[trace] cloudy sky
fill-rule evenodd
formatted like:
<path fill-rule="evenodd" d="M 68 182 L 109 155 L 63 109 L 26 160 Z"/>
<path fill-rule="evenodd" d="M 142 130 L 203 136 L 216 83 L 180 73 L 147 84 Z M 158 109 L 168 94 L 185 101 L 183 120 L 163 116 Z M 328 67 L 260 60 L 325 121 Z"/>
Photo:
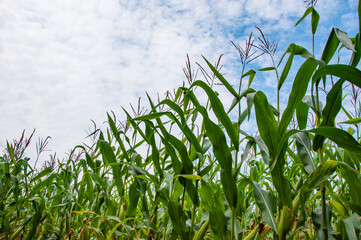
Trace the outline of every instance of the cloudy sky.
<path fill-rule="evenodd" d="M 36 127 L 35 141 L 39 138 L 53 137 L 47 148 L 61 157 L 71 148 L 83 142 L 86 136 L 86 131 L 92 126 L 91 119 L 103 127 L 107 111 L 113 110 L 119 119 L 125 118 L 120 106 L 129 108 L 129 103 L 136 104 L 139 97 L 145 98 L 145 90 L 153 97 L 180 86 L 185 79 L 182 69 L 188 53 L 192 63 L 196 61 L 202 63 L 201 54 L 214 63 L 220 54 L 224 54 L 222 62 L 229 81 L 236 84 L 240 76 L 238 54 L 229 40 L 242 45 L 250 33 L 259 36 L 255 26 L 260 27 L 269 39 L 279 43 L 278 52 L 275 56 L 280 56 L 289 43 L 294 42 L 307 48 L 311 51 L 309 18 L 295 29 L 294 25 L 304 12 L 306 5 L 303 0 L 240 0 L 236 1 L 224 0 L 184 0 L 180 1 L 146 0 L 26 0 L 0 0 L 0 147 L 6 146 L 6 140 L 18 139 L 25 128 L 28 134 Z M 332 27 L 338 27 L 354 37 L 357 27 L 357 0 L 319 0 L 316 7 L 321 16 L 316 43 L 316 49 L 322 49 Z M 254 88 L 266 90 L 274 88 L 274 82 L 266 76 L 255 79 Z M 265 67 L 270 63 L 266 60 L 257 60 L 258 67 Z"/>

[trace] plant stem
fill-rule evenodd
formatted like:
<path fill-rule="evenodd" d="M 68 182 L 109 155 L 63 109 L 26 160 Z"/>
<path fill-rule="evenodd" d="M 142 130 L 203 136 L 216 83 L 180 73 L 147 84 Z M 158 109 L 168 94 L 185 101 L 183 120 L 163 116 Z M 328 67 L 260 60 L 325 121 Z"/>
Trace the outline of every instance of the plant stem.
<path fill-rule="evenodd" d="M 231 238 L 230 238 L 231 240 L 235 239 L 237 240 L 238 238 L 236 233 L 235 235 L 235 212 L 236 208 L 232 207 L 232 211 L 231 224 Z"/>
<path fill-rule="evenodd" d="M 280 90 L 279 88 L 280 80 L 276 65 L 272 54 L 269 54 L 271 58 L 273 65 L 273 66 L 275 69 L 275 71 L 277 79 L 277 113 L 278 111 L 277 119 L 279 123 L 280 120 L 280 108 L 279 104 L 280 98 L 279 94 Z"/>
<path fill-rule="evenodd" d="M 324 238 L 326 240 L 328 240 L 327 221 L 326 204 L 326 200 L 325 191 L 326 191 L 324 183 L 322 183 L 321 186 L 321 197 L 322 217 L 322 227 Z M 321 124 L 321 115 L 318 113 L 320 112 L 319 105 L 319 97 L 318 86 L 316 86 L 316 98 L 317 112 L 316 127 L 319 127 Z M 323 162 L 323 156 L 322 147 L 317 152 L 318 154 L 319 162 L 320 166 Z"/>

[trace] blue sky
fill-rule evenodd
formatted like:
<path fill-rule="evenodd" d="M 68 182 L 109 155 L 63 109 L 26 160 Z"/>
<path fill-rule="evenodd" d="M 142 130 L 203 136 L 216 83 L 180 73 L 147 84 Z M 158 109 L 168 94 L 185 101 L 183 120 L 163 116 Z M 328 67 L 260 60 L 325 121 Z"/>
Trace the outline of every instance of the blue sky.
<path fill-rule="evenodd" d="M 242 46 L 250 33 L 259 36 L 255 26 L 260 27 L 268 38 L 279 43 L 276 60 L 292 41 L 311 50 L 309 17 L 295 29 L 294 24 L 302 16 L 306 6 L 303 0 L 259 0 L 219 1 L 193 0 L 175 1 L 71 0 L 26 0 L 0 1 L 0 111 L 0 147 L 4 147 L 7 140 L 19 138 L 24 128 L 29 135 L 36 128 L 34 143 L 37 138 L 53 137 L 47 148 L 61 157 L 73 147 L 85 141 L 86 131 L 92 127 L 91 118 L 101 127 L 105 127 L 106 113 L 112 110 L 117 114 L 118 119 L 126 119 L 120 107 L 129 108 L 129 103 L 136 104 L 139 97 L 145 98 L 145 90 L 153 97 L 180 86 L 185 79 L 182 69 L 188 53 L 192 62 L 204 63 L 200 56 L 203 55 L 213 62 L 222 54 L 223 71 L 231 83 L 236 85 L 240 75 L 238 53 L 231 44 L 230 40 Z M 321 17 L 316 39 L 316 56 L 321 52 L 332 27 L 337 27 L 354 37 L 358 27 L 357 18 L 357 0 L 319 0 L 316 7 Z M 275 84 L 273 75 L 267 73 L 256 77 L 253 86 L 256 90 L 273 91 Z M 266 56 L 255 60 L 253 67 L 258 68 L 269 66 L 270 62 Z M 255 123 L 247 123 L 245 127 L 251 130 Z M 225 97 L 225 101 L 230 103 L 233 99 Z M 287 100 L 287 90 L 283 96 L 283 100 Z M 33 144 L 31 152 L 36 150 Z M 46 153 L 42 158 L 47 159 Z"/>

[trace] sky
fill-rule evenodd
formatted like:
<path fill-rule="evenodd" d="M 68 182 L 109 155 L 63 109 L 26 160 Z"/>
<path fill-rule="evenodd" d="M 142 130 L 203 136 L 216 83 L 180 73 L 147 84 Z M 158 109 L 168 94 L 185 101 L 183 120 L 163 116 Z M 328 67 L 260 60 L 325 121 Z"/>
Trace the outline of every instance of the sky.
<path fill-rule="evenodd" d="M 278 43 L 277 60 L 291 42 L 303 46 L 311 51 L 310 32 L 310 19 L 308 18 L 295 28 L 295 24 L 305 11 L 307 3 L 302 0 L 240 0 L 236 1 L 224 0 L 184 0 L 180 1 L 126 0 L 26 0 L 0 0 L 0 150 L 6 146 L 6 142 L 19 138 L 24 128 L 28 136 L 36 128 L 30 155 L 34 153 L 36 140 L 51 136 L 44 159 L 48 159 L 48 154 L 56 152 L 58 157 L 63 157 L 73 147 L 86 141 L 87 131 L 92 128 L 92 120 L 100 127 L 106 127 L 106 112 L 114 111 L 118 119 L 126 119 L 121 107 L 129 109 L 129 103 L 136 105 L 139 97 L 146 101 L 146 91 L 152 98 L 157 99 L 157 92 L 162 97 L 166 91 L 176 89 L 186 80 L 182 70 L 188 53 L 193 67 L 196 61 L 205 66 L 202 55 L 214 63 L 222 53 L 222 72 L 227 73 L 226 77 L 231 84 L 236 84 L 240 76 L 240 63 L 238 54 L 230 40 L 242 46 L 252 31 L 255 37 L 260 36 L 255 26 L 260 27 L 269 39 Z M 319 0 L 315 8 L 321 16 L 318 31 L 316 35 L 316 53 L 320 53 L 332 28 L 337 27 L 354 37 L 358 27 L 357 16 L 357 0 Z M 267 73 L 254 80 L 253 89 L 274 92 L 274 78 Z M 266 57 L 261 57 L 252 64 L 258 68 L 270 66 L 270 60 Z M 252 129 L 252 123 L 248 123 L 248 128 Z M 282 96 L 287 101 L 287 93 Z"/>

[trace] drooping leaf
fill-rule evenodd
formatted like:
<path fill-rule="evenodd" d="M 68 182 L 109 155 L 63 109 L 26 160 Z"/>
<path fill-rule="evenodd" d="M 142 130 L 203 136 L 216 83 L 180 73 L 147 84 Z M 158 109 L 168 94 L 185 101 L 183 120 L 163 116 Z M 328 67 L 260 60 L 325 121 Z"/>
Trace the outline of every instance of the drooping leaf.
<path fill-rule="evenodd" d="M 351 40 L 344 31 L 339 30 L 341 29 L 335 28 L 335 33 L 337 37 L 344 46 L 348 49 L 352 51 L 356 52 L 356 51 Z"/>
<path fill-rule="evenodd" d="M 343 222 L 345 226 L 348 237 L 348 239 L 358 239 L 360 231 L 360 220 L 356 213 L 354 214 L 349 217 L 350 218 L 343 219 Z"/>
<path fill-rule="evenodd" d="M 312 12 L 311 16 L 312 14 L 311 21 L 312 33 L 315 34 L 317 30 L 318 25 L 320 17 L 317 11 L 312 7 Z"/>
<path fill-rule="evenodd" d="M 339 163 L 341 170 L 342 176 L 346 181 L 349 187 L 350 193 L 351 198 L 353 202 L 361 206 L 361 174 L 347 164 L 343 162 L 339 162 Z"/>
<path fill-rule="evenodd" d="M 327 75 L 331 75 L 336 76 L 342 79 L 344 79 L 355 85 L 359 87 L 361 87 L 361 71 L 355 67 L 347 65 L 340 64 L 336 64 L 334 65 L 330 65 L 322 66 L 318 69 L 316 71 L 313 77 L 312 78 L 313 83 L 317 82 L 321 77 L 323 77 Z"/>
<path fill-rule="evenodd" d="M 312 152 L 311 151 L 311 141 L 309 136 L 307 132 L 297 132 L 299 133 L 295 133 L 292 137 L 296 140 L 296 145 L 298 154 L 307 173 L 310 174 L 316 169 L 316 165 L 314 161 Z"/>
<path fill-rule="evenodd" d="M 341 147 L 346 149 L 350 151 L 361 151 L 361 145 L 347 132 L 341 129 L 339 129 L 335 127 L 320 127 L 315 129 L 309 130 L 309 132 L 312 132 L 320 135 L 330 139 L 332 141 L 337 144 Z"/>
<path fill-rule="evenodd" d="M 295 26 L 296 26 L 301 22 L 313 11 L 313 7 L 311 6 L 312 7 L 308 7 L 304 13 L 304 15 L 296 22 Z"/>
<path fill-rule="evenodd" d="M 262 217 L 265 222 L 277 233 L 277 224 L 274 218 L 274 208 L 272 198 L 270 192 L 266 190 L 261 189 L 257 182 L 253 181 L 253 191 L 257 206 L 259 207 L 262 213 Z"/>

